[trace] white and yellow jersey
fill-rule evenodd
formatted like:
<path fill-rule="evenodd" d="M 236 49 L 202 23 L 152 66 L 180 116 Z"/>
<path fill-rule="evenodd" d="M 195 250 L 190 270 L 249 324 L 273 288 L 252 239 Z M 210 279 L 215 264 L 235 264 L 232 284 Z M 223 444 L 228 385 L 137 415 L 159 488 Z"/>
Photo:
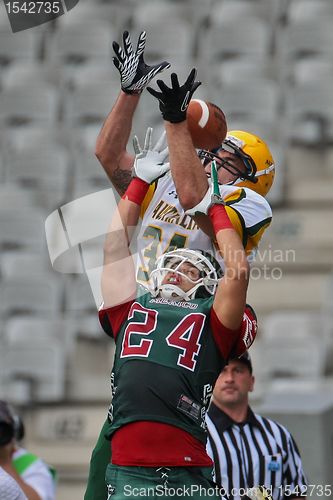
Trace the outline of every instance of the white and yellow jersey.
<path fill-rule="evenodd" d="M 221 261 L 209 236 L 202 231 L 191 217 L 185 214 L 179 202 L 173 180 L 170 171 L 150 187 L 142 206 L 142 225 L 138 235 L 137 244 L 139 258 L 137 280 L 145 283 L 155 264 L 156 259 L 160 254 L 178 247 L 185 247 L 207 251 Z M 226 202 L 226 210 L 231 221 L 241 238 L 248 257 L 255 251 L 264 232 L 271 222 L 272 212 L 269 204 L 266 199 L 251 189 L 234 186 L 220 185 L 220 194 Z"/>

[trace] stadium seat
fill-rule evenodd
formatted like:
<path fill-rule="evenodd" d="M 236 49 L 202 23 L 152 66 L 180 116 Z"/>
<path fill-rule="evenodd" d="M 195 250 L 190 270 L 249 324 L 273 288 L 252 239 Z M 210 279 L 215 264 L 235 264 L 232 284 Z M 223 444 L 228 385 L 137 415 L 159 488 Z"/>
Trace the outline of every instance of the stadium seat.
<path fill-rule="evenodd" d="M 318 80 L 298 85 L 292 86 L 286 89 L 286 108 L 290 139 L 296 143 L 314 147 L 322 147 L 333 142 L 333 107 L 328 104 L 331 98 L 333 78 L 330 79 Z"/>
<path fill-rule="evenodd" d="M 69 28 L 72 27 L 77 28 L 81 25 L 89 24 L 90 21 L 95 23 L 100 22 L 103 24 L 108 17 L 108 14 L 111 9 L 109 9 L 107 4 L 104 4 L 96 2 L 93 4 L 90 2 L 85 1 L 81 1 L 74 7 L 76 8 L 71 10 L 64 16 L 63 16 L 57 20 L 57 29 Z"/>
<path fill-rule="evenodd" d="M 262 80 L 270 80 L 274 81 L 276 77 L 274 69 L 274 65 L 272 60 L 265 56 L 260 57 L 239 57 L 228 60 L 223 60 L 219 63 L 215 65 L 213 69 L 214 79 L 219 85 L 230 85 L 249 81 L 254 82 Z"/>
<path fill-rule="evenodd" d="M 257 268 L 257 265 L 252 265 L 247 300 L 254 308 L 257 313 L 259 319 L 261 315 L 267 314 L 280 309 L 310 311 L 319 312 L 323 305 L 325 299 L 327 284 L 327 272 L 316 271 L 302 272 L 285 272 L 279 262 L 273 261 L 270 265 Z"/>
<path fill-rule="evenodd" d="M 329 213 L 328 209 L 332 210 L 333 204 L 333 194 L 331 188 L 333 180 L 333 176 L 332 173 L 327 172 L 327 168 L 325 168 L 325 163 L 323 162 L 316 178 L 311 178 L 311 176 L 302 176 L 295 182 L 292 178 L 288 169 L 288 176 L 286 194 L 286 198 L 290 206 L 309 208 L 311 207 L 315 210 L 317 208 L 324 208 L 328 214 Z"/>
<path fill-rule="evenodd" d="M 322 310 L 323 314 L 331 319 L 333 316 L 333 272 L 331 271 L 328 276 L 326 291 L 325 298 L 323 303 Z"/>
<path fill-rule="evenodd" d="M 321 209 L 308 207 L 304 209 L 298 208 L 283 208 L 274 210 L 273 221 L 271 225 L 264 234 L 259 250 L 258 258 L 258 264 L 277 265 L 287 271 L 299 271 L 316 269 L 327 270 L 331 269 L 333 265 L 333 255 L 331 250 L 333 243 L 333 237 L 328 228 L 330 228 L 331 212 L 324 208 Z"/>
<path fill-rule="evenodd" d="M 78 483 L 78 477 L 81 473 L 81 480 L 86 482 L 89 458 L 92 449 L 96 441 L 98 432 L 105 419 L 108 404 L 106 399 L 104 403 L 95 404 L 63 402 L 55 406 L 36 406 L 28 408 L 25 414 L 26 433 L 25 444 L 28 449 L 32 449 L 48 463 L 53 464 L 61 478 L 57 489 L 57 499 L 58 497 L 58 487 L 62 488 L 63 495 L 59 494 L 59 499 L 65 500 L 69 498 L 82 499 L 84 494 L 84 488 L 80 496 L 68 496 L 68 489 L 64 488 L 64 482 L 68 487 Z"/>
<path fill-rule="evenodd" d="M 70 313 L 68 316 L 67 321 L 71 323 L 73 331 L 75 332 L 75 336 L 80 339 L 85 339 L 95 341 L 99 341 L 106 342 L 110 340 L 103 331 L 99 322 L 97 313 L 95 311 L 90 313 L 85 314 L 84 312 L 79 316 L 74 317 Z"/>
<path fill-rule="evenodd" d="M 329 350 L 330 343 L 329 332 L 324 330 L 324 324 L 319 314 L 294 311 L 275 312 L 264 319 L 262 327 L 262 334 L 263 350 L 266 362 L 272 377 L 281 376 L 293 376 L 307 378 L 320 377 L 324 375 L 330 355 Z M 311 353 L 311 362 L 309 362 L 309 353 Z"/>
<path fill-rule="evenodd" d="M 67 280 L 65 295 L 65 299 L 66 311 L 72 313 L 72 315 L 77 317 L 81 316 L 84 311 L 85 314 L 92 313 L 97 314 L 97 307 L 100 305 L 95 303 L 94 299 L 88 279 L 85 275 L 80 275 L 71 280 Z"/>
<path fill-rule="evenodd" d="M 48 276 L 48 279 L 52 279 L 54 276 L 52 273 L 51 267 L 46 255 L 45 251 L 35 252 L 30 251 L 16 250 L 17 251 L 3 252 L 1 253 L 0 262 L 0 270 L 2 278 L 25 277 L 32 277 L 40 275 Z"/>
<path fill-rule="evenodd" d="M 84 87 L 92 83 L 97 84 L 104 84 L 107 89 L 115 87 L 120 93 L 120 80 L 119 73 L 113 64 L 110 57 L 109 63 L 97 60 L 93 60 L 77 67 L 74 72 L 68 74 L 66 84 L 68 87 L 74 90 Z"/>
<path fill-rule="evenodd" d="M 333 22 L 333 3 L 329 0 L 290 0 L 289 5 L 287 11 L 287 22 L 289 25 L 300 22 L 305 21 L 309 21 L 314 22 L 318 19 L 327 19 L 331 18 Z"/>
<path fill-rule="evenodd" d="M 67 91 L 63 100 L 63 107 L 64 109 L 63 116 L 66 126 L 70 127 L 85 127 L 93 125 L 102 125 L 112 106 L 119 93 L 119 85 L 113 87 L 107 85 L 103 82 L 95 83 L 92 81 L 71 92 Z"/>
<path fill-rule="evenodd" d="M 63 344 L 55 339 L 48 339 L 47 342 L 36 341 L 29 340 L 25 342 L 16 342 L 9 345 L 3 346 L 5 356 L 3 361 L 5 373 L 5 388 L 10 388 L 12 382 L 19 380 L 25 382 L 29 389 L 29 399 L 24 403 L 43 401 L 43 402 L 58 401 L 64 397 L 65 353 Z M 9 399 L 11 394 L 6 394 Z"/>
<path fill-rule="evenodd" d="M 294 85 L 300 85 L 308 83 L 314 83 L 318 81 L 323 81 L 327 79 L 331 81 L 333 80 L 333 58 L 318 55 L 313 57 L 308 57 L 304 59 L 298 60 L 295 61 L 292 70 L 291 80 Z"/>
<path fill-rule="evenodd" d="M 58 206 L 66 200 L 69 165 L 68 158 L 65 152 L 56 146 L 44 148 L 40 148 L 24 150 L 20 153 L 13 154 L 9 157 L 6 172 L 6 177 L 5 181 L 8 186 L 12 185 L 16 185 L 32 191 L 42 207 L 52 209 Z"/>
<path fill-rule="evenodd" d="M 7 162 L 10 155 L 15 154 L 23 154 L 24 151 L 29 151 L 31 152 L 35 150 L 44 151 L 51 149 L 56 149 L 60 150 L 64 148 L 64 142 L 62 135 L 62 129 L 57 123 L 50 126 L 43 124 L 45 125 L 25 126 L 19 127 L 12 129 L 9 128 L 4 130 L 4 143 L 3 147 L 7 156 L 6 155 Z"/>
<path fill-rule="evenodd" d="M 263 20 L 269 22 L 271 18 L 273 9 L 273 0 L 253 0 L 249 1 L 245 0 L 224 0 L 222 3 L 216 2 L 211 12 L 212 18 L 212 22 L 219 22 L 223 21 L 234 22 L 241 18 L 258 18 Z"/>
<path fill-rule="evenodd" d="M 6 323 L 4 329 L 4 340 L 8 345 L 27 344 L 30 342 L 37 343 L 46 344 L 50 341 L 57 340 L 64 346 L 66 359 L 74 351 L 75 345 L 75 331 L 73 328 L 73 323 L 63 318 L 58 318 L 54 319 L 28 316 L 10 318 Z"/>
<path fill-rule="evenodd" d="M 227 118 L 229 130 L 233 120 L 249 122 L 259 122 L 270 127 L 275 121 L 280 111 L 280 93 L 279 88 L 276 83 L 268 80 L 262 79 L 243 82 L 236 82 L 225 85 L 218 89 L 214 97 L 215 101 L 221 96 L 222 106 Z"/>
<path fill-rule="evenodd" d="M 23 61 L 32 61 L 37 59 L 38 55 L 40 40 L 39 33 L 37 33 L 33 30 L 27 30 L 17 33 L 11 33 L 9 25 L 1 27 L 0 32 L 0 66 L 6 66 L 14 62 Z"/>
<path fill-rule="evenodd" d="M 0 308 L 1 314 L 3 318 L 9 318 L 15 315 L 29 314 L 34 315 L 38 315 L 51 318 L 57 316 L 60 310 L 61 292 L 61 283 L 55 277 L 51 279 L 46 275 L 7 278 L 2 280 L 0 295 L 1 299 Z"/>
<path fill-rule="evenodd" d="M 5 89 L 9 89 L 18 86 L 39 86 L 42 82 L 46 85 L 55 85 L 58 83 L 59 77 L 54 69 L 45 62 L 37 61 L 28 61 L 24 60 L 12 64 L 2 72 L 2 87 Z"/>
<path fill-rule="evenodd" d="M 0 140 L 0 145 L 2 152 L 1 150 L 0 157 L 0 183 L 3 182 L 4 178 L 4 155 L 3 148 L 3 144 Z"/>
<path fill-rule="evenodd" d="M 331 28 L 331 21 L 328 19 L 319 19 L 315 20 L 301 21 L 286 26 L 279 31 L 278 44 L 278 55 L 281 60 L 282 66 L 291 64 L 296 60 L 301 58 L 312 57 L 315 55 L 325 55 L 331 57 L 333 52 L 333 47 L 332 43 L 333 35 Z M 290 65 L 284 69 L 290 70 Z"/>
<path fill-rule="evenodd" d="M 114 35 L 109 24 L 98 20 L 75 24 L 60 26 L 55 32 L 53 37 L 49 37 L 46 49 L 46 56 L 47 60 L 63 71 L 73 70 L 75 66 L 85 63 L 92 59 L 103 60 L 110 65 L 110 49 L 112 40 L 114 39 Z"/>
<path fill-rule="evenodd" d="M 171 62 L 183 62 L 187 65 L 187 60 L 193 56 L 194 49 L 193 44 L 193 34 L 191 25 L 179 18 L 170 24 L 165 24 L 163 17 L 153 20 L 147 19 L 144 26 L 147 33 L 147 39 L 154 42 L 147 43 L 145 51 L 145 60 L 151 64 L 165 60 Z M 135 40 L 142 29 L 142 26 L 136 26 L 133 31 L 133 40 Z"/>
<path fill-rule="evenodd" d="M 107 409 L 110 399 L 110 381 L 109 377 L 110 369 L 113 365 L 114 349 L 114 342 L 104 334 L 96 321 L 95 325 L 100 331 L 100 337 L 88 337 L 86 330 L 83 336 L 79 334 L 75 352 L 69 367 L 68 380 L 68 398 L 72 401 L 83 401 L 93 403 L 104 401 Z"/>
<path fill-rule="evenodd" d="M 95 124 L 86 127 L 76 128 L 73 132 L 73 129 L 70 134 L 70 142 L 69 147 L 71 152 L 74 156 L 75 159 L 79 153 L 85 156 L 94 156 L 97 138 L 102 126 L 101 124 Z"/>
<path fill-rule="evenodd" d="M 43 212 L 34 208 L 29 209 L 26 205 L 24 209 L 19 212 L 11 210 L 13 205 L 6 208 L 4 206 L 0 212 L 0 247 L 2 250 L 25 249 L 30 249 L 37 252 L 45 247 L 44 225 L 45 219 Z"/>
<path fill-rule="evenodd" d="M 16 186 L 9 186 L 3 183 L 0 183 L 0 210 L 5 211 L 9 209 L 14 206 L 16 207 L 16 210 L 21 212 L 26 210 L 34 209 L 38 211 L 40 208 L 38 204 L 39 200 L 35 193 L 20 187 Z M 15 239 L 13 239 L 13 243 L 15 247 Z M 0 239 L 1 242 L 1 236 Z"/>
<path fill-rule="evenodd" d="M 101 165 L 93 154 L 88 155 L 88 153 L 84 155 L 77 150 L 75 156 L 73 183 L 73 200 L 84 195 L 106 189 L 111 186 L 110 181 Z"/>
<path fill-rule="evenodd" d="M 144 26 L 150 23 L 159 23 L 163 22 L 169 24 L 177 23 L 181 20 L 186 23 L 188 23 L 191 16 L 191 10 L 186 2 L 181 1 L 173 3 L 173 2 L 163 0 L 159 1 L 149 0 L 145 0 L 136 5 L 136 6 L 133 18 L 135 28 L 139 29 Z"/>
<path fill-rule="evenodd" d="M 43 84 L 27 87 L 23 86 L 7 89 L 0 93 L 0 124 L 11 127 L 20 126 L 30 124 L 30 125 L 49 126 L 57 121 L 58 107 L 58 94 L 56 90 L 50 86 Z"/>
<path fill-rule="evenodd" d="M 276 20 L 276 15 L 277 11 L 274 0 L 254 0 L 250 1 L 246 0 L 225 0 L 221 2 L 216 2 L 210 12 L 210 20 L 212 24 L 228 23 L 236 27 L 243 19 L 250 20 L 258 20 L 265 23 L 270 32 L 269 39 L 269 45 L 268 50 L 271 52 L 273 48 L 274 32 L 274 27 Z M 238 32 L 238 26 L 236 31 Z"/>
<path fill-rule="evenodd" d="M 199 56 L 213 64 L 224 59 L 239 57 L 261 57 L 268 56 L 270 51 L 270 46 L 271 32 L 267 23 L 259 19 L 248 19 L 240 18 L 237 22 L 237 30 L 232 23 L 222 21 L 214 23 L 209 29 L 201 41 L 199 49 Z"/>

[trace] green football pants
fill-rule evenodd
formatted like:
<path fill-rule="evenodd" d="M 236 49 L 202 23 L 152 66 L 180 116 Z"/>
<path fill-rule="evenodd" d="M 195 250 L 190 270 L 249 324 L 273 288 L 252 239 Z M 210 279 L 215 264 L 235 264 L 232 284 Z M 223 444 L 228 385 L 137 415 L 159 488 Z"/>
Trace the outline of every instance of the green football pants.
<path fill-rule="evenodd" d="M 87 486 L 84 498 L 84 500 L 105 500 L 108 498 L 108 494 L 105 479 L 105 475 L 107 467 L 111 459 L 111 454 L 110 441 L 104 436 L 108 434 L 110 424 L 107 418 L 101 430 L 98 440 L 91 456 L 88 480 Z"/>
<path fill-rule="evenodd" d="M 193 500 L 201 500 L 206 497 L 215 500 L 221 500 L 218 487 L 212 480 L 212 468 L 208 467 L 156 467 L 126 467 L 109 464 L 106 471 L 106 479 L 108 495 L 107 500 L 123 500 L 128 499 L 132 500 L 144 497 L 154 500 L 176 498 L 187 498 Z"/>

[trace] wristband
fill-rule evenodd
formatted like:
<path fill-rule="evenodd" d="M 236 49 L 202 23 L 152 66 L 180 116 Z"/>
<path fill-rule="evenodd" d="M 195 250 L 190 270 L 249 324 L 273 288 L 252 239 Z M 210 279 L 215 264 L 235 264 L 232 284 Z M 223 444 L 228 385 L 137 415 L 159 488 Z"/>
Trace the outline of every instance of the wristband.
<path fill-rule="evenodd" d="M 234 227 L 230 220 L 225 208 L 225 206 L 221 204 L 216 204 L 209 208 L 208 213 L 213 225 L 215 234 L 217 234 L 220 230 L 227 229 L 234 229 Z"/>
<path fill-rule="evenodd" d="M 140 206 L 142 203 L 148 191 L 150 184 L 135 176 L 131 181 L 126 191 L 122 197 L 122 199 L 127 199 L 132 202 Z"/>
<path fill-rule="evenodd" d="M 121 90 L 128 95 L 140 95 L 142 93 L 142 89 L 136 89 L 134 90 L 128 89 L 121 87 Z"/>

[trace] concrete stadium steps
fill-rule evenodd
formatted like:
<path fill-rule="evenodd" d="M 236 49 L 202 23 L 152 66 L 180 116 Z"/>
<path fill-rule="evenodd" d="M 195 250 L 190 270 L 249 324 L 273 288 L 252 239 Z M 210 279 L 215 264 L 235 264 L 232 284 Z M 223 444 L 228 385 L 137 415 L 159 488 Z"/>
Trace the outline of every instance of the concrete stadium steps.
<path fill-rule="evenodd" d="M 286 178 L 285 187 L 288 206 L 295 207 L 313 208 L 328 207 L 333 208 L 333 192 L 331 188 L 333 179 L 333 148 L 329 146 L 320 149 L 316 148 L 309 149 L 309 148 L 289 146 L 286 152 L 286 156 L 287 168 L 285 168 Z M 277 165 L 277 176 L 279 172 L 279 165 Z"/>
<path fill-rule="evenodd" d="M 95 404 L 61 404 L 36 407 L 27 411 L 24 416 L 26 435 L 24 445 L 57 469 L 60 477 L 69 478 L 83 478 L 87 472 L 91 453 L 107 414 L 108 405 L 104 403 Z"/>
<path fill-rule="evenodd" d="M 265 232 L 258 252 L 255 265 L 261 267 L 265 265 L 272 267 L 279 267 L 282 269 L 294 272 L 303 270 L 307 271 L 326 270 L 330 271 L 333 267 L 333 231 L 330 229 L 333 213 L 332 209 L 324 208 L 284 208 L 274 210 L 271 226 Z M 331 190 L 331 184 L 326 188 Z"/>
<path fill-rule="evenodd" d="M 89 401 L 93 402 L 104 401 L 107 405 L 111 398 L 110 383 L 110 373 L 113 365 L 114 347 L 115 345 L 111 338 L 104 335 L 105 339 L 103 337 L 100 342 L 95 339 L 79 338 L 76 344 L 76 349 L 74 354 L 68 367 L 68 372 L 67 376 L 68 380 L 67 396 L 70 401 Z"/>
<path fill-rule="evenodd" d="M 266 272 L 266 279 L 263 273 L 259 280 L 255 275 L 251 276 L 247 298 L 247 302 L 253 306 L 257 313 L 260 322 L 260 316 L 266 314 L 282 309 L 288 310 L 319 311 L 323 308 L 327 300 L 329 277 L 327 273 L 314 272 L 304 273 L 282 273 L 282 276 L 277 272 L 271 270 Z"/>

